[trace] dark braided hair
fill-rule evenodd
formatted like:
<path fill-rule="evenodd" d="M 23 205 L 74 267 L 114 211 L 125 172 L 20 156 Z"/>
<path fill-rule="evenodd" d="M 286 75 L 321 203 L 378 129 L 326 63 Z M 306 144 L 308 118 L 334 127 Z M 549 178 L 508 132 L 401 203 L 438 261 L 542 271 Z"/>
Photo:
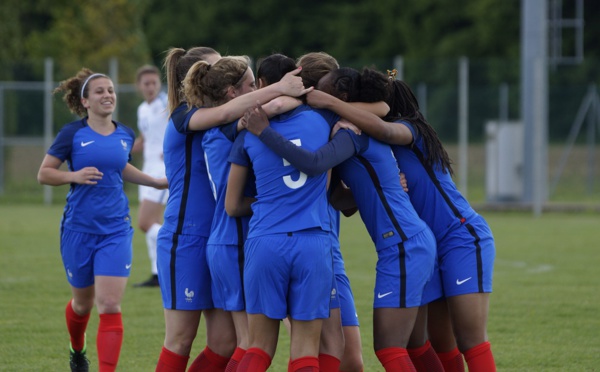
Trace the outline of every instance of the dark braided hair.
<path fill-rule="evenodd" d="M 429 124 L 420 111 L 418 102 L 414 94 L 408 85 L 404 81 L 398 80 L 392 80 L 390 100 L 389 98 L 388 103 L 390 109 L 389 113 L 384 120 L 389 121 L 404 120 L 411 123 L 423 138 L 427 153 L 426 161 L 426 165 L 432 168 L 435 166 L 440 167 L 444 173 L 448 172 L 453 176 L 452 162 L 447 152 L 443 146 L 434 128 Z"/>

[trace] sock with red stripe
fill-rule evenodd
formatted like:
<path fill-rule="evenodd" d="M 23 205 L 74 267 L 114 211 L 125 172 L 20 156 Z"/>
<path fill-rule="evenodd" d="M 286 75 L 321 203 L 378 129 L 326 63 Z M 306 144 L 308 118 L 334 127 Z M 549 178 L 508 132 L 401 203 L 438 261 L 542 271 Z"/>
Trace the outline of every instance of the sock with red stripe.
<path fill-rule="evenodd" d="M 410 358 L 406 349 L 398 347 L 389 347 L 376 351 L 376 355 L 379 360 L 383 366 L 386 372 L 398 372 L 403 371 L 410 372 L 417 372 Z"/>
<path fill-rule="evenodd" d="M 320 362 L 319 358 L 311 356 L 305 356 L 292 360 L 288 367 L 288 372 L 320 372 L 319 366 Z M 320 369 L 324 371 L 330 372 L 331 370 Z"/>
<path fill-rule="evenodd" d="M 85 334 L 88 322 L 90 317 L 90 313 L 82 316 L 78 314 L 73 310 L 72 305 L 72 300 L 70 300 L 67 305 L 65 310 L 67 327 L 70 337 L 71 348 L 75 351 L 82 351 L 85 346 Z"/>
<path fill-rule="evenodd" d="M 267 370 L 271 363 L 271 358 L 266 352 L 259 348 L 249 348 L 246 352 L 244 356 L 241 360 L 238 366 L 238 371 L 253 372 L 263 372 Z"/>
<path fill-rule="evenodd" d="M 412 362 L 417 372 L 444 372 L 444 368 L 429 340 L 422 346 L 417 348 L 411 348 L 407 349 L 409 355 Z"/>
<path fill-rule="evenodd" d="M 448 352 L 438 353 L 437 354 L 444 368 L 444 372 L 465 372 L 463 356 L 456 346 L 454 349 Z"/>
<path fill-rule="evenodd" d="M 121 313 L 113 313 L 109 314 L 100 314 L 100 319 L 97 337 L 97 348 L 99 363 L 99 372 L 110 372 L 115 371 L 118 363 L 123 337 L 123 326 Z"/>
<path fill-rule="evenodd" d="M 477 372 L 481 371 L 490 372 L 495 372 L 496 370 L 495 362 L 491 351 L 491 347 L 490 343 L 486 341 L 464 352 L 464 356 L 467 363 L 468 368 L 469 372 Z"/>
<path fill-rule="evenodd" d="M 213 352 L 207 345 L 204 350 L 197 356 L 189 368 L 187 372 L 224 372 L 227 365 L 229 361 L 229 357 L 225 357 Z"/>
<path fill-rule="evenodd" d="M 246 350 L 239 347 L 237 347 L 234 352 L 229 361 L 225 369 L 225 372 L 236 372 L 239 364 L 246 352 Z"/>
<path fill-rule="evenodd" d="M 159 358 L 155 372 L 185 372 L 189 358 L 189 356 L 180 355 L 173 352 L 167 349 L 163 345 Z"/>

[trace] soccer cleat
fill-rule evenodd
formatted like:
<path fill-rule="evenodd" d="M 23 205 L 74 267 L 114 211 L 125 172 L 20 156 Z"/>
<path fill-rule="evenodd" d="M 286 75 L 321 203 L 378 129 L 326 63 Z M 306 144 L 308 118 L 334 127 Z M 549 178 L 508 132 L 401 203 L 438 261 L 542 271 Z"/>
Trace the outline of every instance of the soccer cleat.
<path fill-rule="evenodd" d="M 158 275 L 154 274 L 147 280 L 146 281 L 134 284 L 134 287 L 158 287 L 159 285 Z"/>
<path fill-rule="evenodd" d="M 70 346 L 70 367 L 72 372 L 89 372 L 89 361 L 86 356 L 86 345 L 84 348 L 80 351 L 74 351 Z"/>

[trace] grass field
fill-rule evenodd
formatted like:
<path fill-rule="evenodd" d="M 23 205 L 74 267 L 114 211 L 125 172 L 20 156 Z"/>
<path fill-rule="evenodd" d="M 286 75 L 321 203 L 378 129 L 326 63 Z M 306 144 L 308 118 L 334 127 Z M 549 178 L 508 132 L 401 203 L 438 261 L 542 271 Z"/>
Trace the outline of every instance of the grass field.
<path fill-rule="evenodd" d="M 539 218 L 532 218 L 530 213 L 499 213 L 485 212 L 484 216 L 493 228 L 497 245 L 497 254 L 489 326 L 489 336 L 499 371 L 600 371 L 600 253 L 598 245 L 600 216 L 592 213 L 578 214 L 548 213 Z M 63 206 L 15 205 L 1 205 L 0 211 L 0 371 L 63 371 L 68 369 L 68 338 L 64 317 L 64 308 L 71 295 L 61 264 L 58 245 L 58 226 Z M 159 289 L 135 289 L 130 286 L 126 292 L 123 307 L 125 334 L 119 366 L 120 371 L 153 371 L 162 345 L 164 326 Z M 342 249 L 355 295 L 361 324 L 364 351 L 365 371 L 383 371 L 372 350 L 371 319 L 372 292 L 376 259 L 374 250 L 360 219 L 353 217 L 342 221 Z M 150 271 L 143 236 L 136 232 L 134 243 L 134 263 L 130 284 L 145 279 Z M 286 371 L 289 345 L 286 334 L 282 331 L 279 347 L 271 371 Z M 95 343 L 98 318 L 94 310 L 88 329 L 88 348 L 93 370 L 97 370 Z M 205 327 L 201 326 L 193 351 L 196 355 L 204 347 Z"/>

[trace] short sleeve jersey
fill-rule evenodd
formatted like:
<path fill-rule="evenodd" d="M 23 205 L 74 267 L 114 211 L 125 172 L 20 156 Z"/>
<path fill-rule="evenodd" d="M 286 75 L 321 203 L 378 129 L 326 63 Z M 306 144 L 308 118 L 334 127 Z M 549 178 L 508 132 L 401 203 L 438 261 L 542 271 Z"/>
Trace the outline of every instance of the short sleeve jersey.
<path fill-rule="evenodd" d="M 138 122 L 137 124 L 139 132 L 144 136 L 144 147 L 143 151 L 144 161 L 144 167 L 149 169 L 164 168 L 163 155 L 163 146 L 165 131 L 168 123 L 167 98 L 165 92 L 160 92 L 158 96 L 150 103 L 145 101 L 138 106 L 137 114 Z"/>
<path fill-rule="evenodd" d="M 331 228 L 326 191 L 327 173 L 312 177 L 298 171 L 285 160 L 274 153 L 255 136 L 244 130 L 237 138 L 229 158 L 230 162 L 253 168 L 256 179 L 257 201 L 252 204 L 253 216 L 251 217 L 248 238 L 269 234 L 284 233 L 316 228 L 329 232 Z M 329 111 L 313 109 L 306 105 L 302 105 L 295 109 L 270 120 L 271 126 L 283 136 L 297 145 L 313 151 L 325 144 L 328 140 L 331 126 L 337 121 L 337 116 Z"/>
<path fill-rule="evenodd" d="M 407 194 L 401 187 L 398 167 L 390 146 L 363 134 L 359 136 L 349 131 L 356 145 L 357 151 L 356 155 L 337 166 L 336 170 L 345 184 L 351 189 L 361 217 L 377 249 L 380 250 L 402 242 L 427 228 L 426 224 L 421 220 L 412 205 Z"/>
<path fill-rule="evenodd" d="M 227 160 L 236 137 L 237 137 L 237 120 L 236 122 L 219 127 L 209 129 L 204 136 L 202 143 L 210 182 L 216 204 L 214 217 L 212 223 L 211 231 L 208 244 L 219 244 L 236 245 L 244 242 L 247 234 L 250 216 L 235 218 L 228 216 L 225 210 L 225 200 L 226 190 L 230 168 L 230 164 Z M 247 188 L 253 188 L 254 184 L 253 180 L 247 183 Z M 246 195 L 251 196 L 255 194 L 250 190 L 246 190 Z"/>
<path fill-rule="evenodd" d="M 451 177 L 449 172 L 443 172 L 439 166 L 430 167 L 425 164 L 424 160 L 428 156 L 423 138 L 410 123 L 403 121 L 398 121 L 407 126 L 412 132 L 414 140 L 412 146 L 402 146 L 396 145 L 392 146 L 400 170 L 405 174 L 409 190 L 409 196 L 414 207 L 420 216 L 429 226 L 439 242 L 445 236 L 447 232 L 461 225 L 461 219 L 468 220 L 477 214 L 472 208 L 466 199 L 461 195 Z"/>
<path fill-rule="evenodd" d="M 64 227 L 74 231 L 101 235 L 129 229 L 131 225 L 128 201 L 123 189 L 122 172 L 130 159 L 130 152 L 135 138 L 135 134 L 132 129 L 118 122 L 113 122 L 116 128 L 114 132 L 106 136 L 96 132 L 87 125 L 87 117 L 66 125 L 61 129 L 47 153 L 67 163 L 69 171 L 75 172 L 87 167 L 94 167 L 103 173 L 102 179 L 98 180 L 96 185 L 71 184 L 67 197 L 62 223 Z"/>
<path fill-rule="evenodd" d="M 163 149 L 166 174 L 169 184 L 169 198 L 165 208 L 163 229 L 176 234 L 192 235 L 208 237 L 214 212 L 215 202 L 209 182 L 202 145 L 202 141 L 205 131 L 191 131 L 188 126 L 191 117 L 199 109 L 194 107 L 189 110 L 187 103 L 183 103 L 172 112 L 166 129 Z"/>

